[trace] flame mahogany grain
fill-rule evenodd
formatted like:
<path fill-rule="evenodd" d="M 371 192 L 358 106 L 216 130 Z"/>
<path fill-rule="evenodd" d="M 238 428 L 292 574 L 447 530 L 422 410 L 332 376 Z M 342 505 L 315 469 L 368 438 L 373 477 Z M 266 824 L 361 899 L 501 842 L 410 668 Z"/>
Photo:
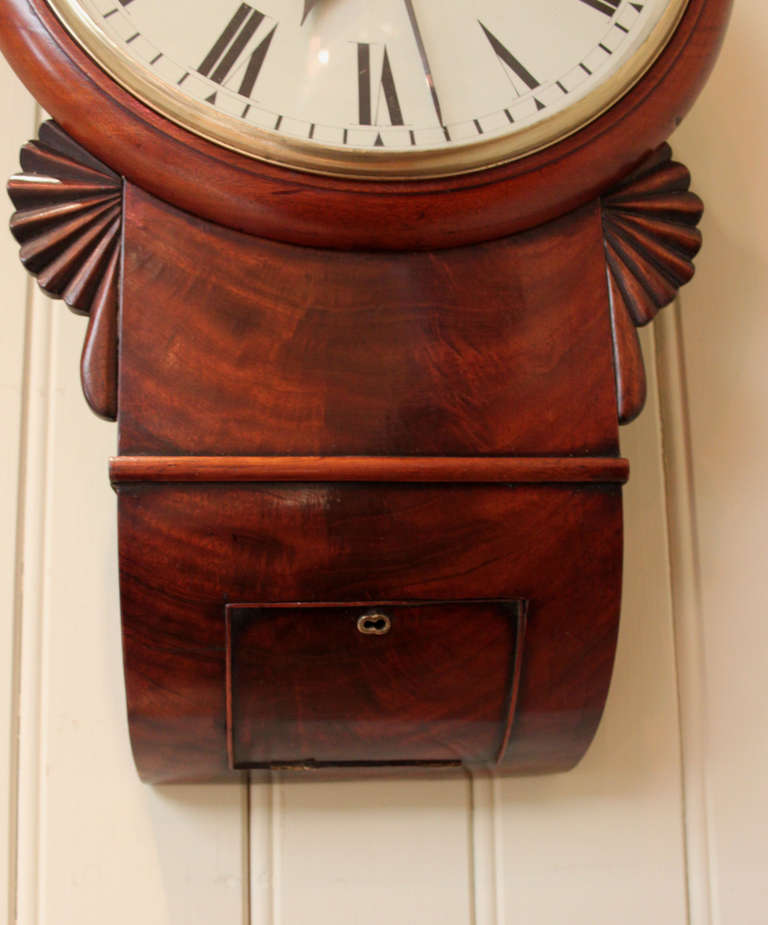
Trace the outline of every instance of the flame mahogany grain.
<path fill-rule="evenodd" d="M 143 778 L 152 782 L 201 779 L 229 775 L 226 728 L 226 604 L 309 601 L 390 602 L 406 601 L 527 600 L 529 610 L 517 708 L 502 766 L 515 772 L 566 770 L 581 757 L 597 727 L 609 686 L 618 624 L 621 578 L 621 503 L 619 486 L 568 486 L 270 483 L 254 485 L 123 485 L 118 488 L 121 590 L 128 707 L 134 755 Z M 415 729 L 429 717 L 419 713 L 419 703 L 411 700 L 401 722 Z M 327 753 L 333 748 L 333 722 L 318 730 Z M 282 753 L 279 760 L 303 762 L 316 755 Z M 486 648 L 476 653 L 479 673 L 493 654 Z M 505 729 L 499 715 L 493 741 L 500 743 Z M 407 759 L 406 743 L 394 758 Z M 413 754 L 425 754 L 416 737 Z M 371 748 L 376 751 L 376 730 L 371 729 Z"/>
<path fill-rule="evenodd" d="M 372 719 L 370 697 L 356 717 L 339 676 L 319 654 L 326 639 L 305 608 L 293 609 L 298 647 L 281 673 L 280 652 L 264 671 L 277 686 L 257 711 L 252 686 L 235 692 L 234 765 L 301 765 L 462 760 L 494 764 L 518 772 L 564 769 L 577 762 L 594 733 L 608 689 L 618 621 L 621 577 L 621 487 L 627 464 L 618 458 L 618 423 L 601 213 L 597 203 L 529 232 L 483 245 L 416 254 L 344 254 L 264 241 L 196 219 L 127 184 L 120 346 L 119 455 L 111 467 L 118 494 L 123 626 L 130 726 L 136 762 L 146 780 L 200 779 L 228 774 L 225 607 L 332 601 L 340 608 L 372 602 L 431 602 L 453 656 L 445 659 L 445 717 L 453 716 L 452 739 L 435 718 L 436 703 L 382 674 L 380 691 L 391 691 L 379 725 Z M 491 630 L 467 601 L 526 601 L 527 629 L 522 650 L 497 622 L 488 646 L 479 644 Z M 370 690 L 375 671 L 418 659 L 417 652 L 437 651 L 415 621 L 393 658 L 359 670 Z M 298 738 L 288 713 L 291 696 L 304 715 L 313 703 L 312 738 Z M 255 630 L 235 635 L 236 645 L 267 646 L 267 637 Z M 514 715 L 504 712 L 512 674 L 516 676 Z M 230 652 L 230 664 L 248 665 L 252 652 Z M 492 701 L 476 696 L 480 678 L 494 690 Z M 286 722 L 268 721 L 267 701 Z M 259 752 L 257 727 L 271 743 Z M 349 650 L 339 647 L 339 670 Z M 436 737 L 452 746 L 436 750 Z"/>
<path fill-rule="evenodd" d="M 362 763 L 414 764 L 492 763 L 507 750 L 507 732 L 514 723 L 525 639 L 526 601 L 427 602 L 365 604 L 257 605 L 227 607 L 227 699 L 229 763 L 234 770 L 296 763 L 305 766 Z M 372 616 L 389 620 L 389 628 L 379 635 L 362 633 L 357 625 Z"/>
<path fill-rule="evenodd" d="M 597 202 L 545 226 L 510 238 L 468 247 L 416 253 L 345 253 L 270 242 L 207 223 L 164 204 L 127 183 L 121 340 L 119 455 L 349 456 L 616 456 L 618 447 L 616 402 L 600 208 Z"/>

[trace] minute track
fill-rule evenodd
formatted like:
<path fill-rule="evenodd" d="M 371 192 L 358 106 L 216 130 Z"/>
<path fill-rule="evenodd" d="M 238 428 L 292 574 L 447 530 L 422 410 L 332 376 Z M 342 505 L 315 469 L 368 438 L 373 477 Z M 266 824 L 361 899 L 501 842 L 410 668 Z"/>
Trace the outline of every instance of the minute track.
<path fill-rule="evenodd" d="M 620 0 L 579 0 L 584 4 L 607 16 L 612 17 L 617 11 L 620 5 Z"/>
<path fill-rule="evenodd" d="M 152 105 L 152 87 L 156 87 L 181 124 L 205 125 L 208 138 L 226 134 L 231 147 L 304 169 L 387 177 L 463 172 L 510 159 L 545 145 L 584 124 L 615 99 L 644 66 L 643 55 L 671 26 L 686 0 L 649 0 L 644 4 L 615 0 L 522 0 L 512 8 L 505 0 L 477 0 L 474 10 L 445 9 L 412 0 L 374 0 L 362 7 L 334 0 L 298 0 L 294 12 L 288 12 L 275 0 L 233 3 L 227 10 L 201 5 L 192 18 L 183 14 L 181 0 L 170 0 L 161 8 L 142 0 L 50 0 L 54 5 L 101 6 L 98 27 L 125 56 L 141 62 L 148 92 L 141 97 Z M 365 45 L 368 50 L 367 72 L 359 62 Z"/>

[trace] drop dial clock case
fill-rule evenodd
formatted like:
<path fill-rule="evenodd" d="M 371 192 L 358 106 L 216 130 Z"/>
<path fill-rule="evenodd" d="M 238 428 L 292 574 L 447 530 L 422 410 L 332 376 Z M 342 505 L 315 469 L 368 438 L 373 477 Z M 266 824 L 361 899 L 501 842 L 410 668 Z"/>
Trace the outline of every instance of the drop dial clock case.
<path fill-rule="evenodd" d="M 86 399 L 98 414 L 118 422 L 118 449 L 109 470 L 117 494 L 123 645 L 129 724 L 136 765 L 146 781 L 218 779 L 256 768 L 391 770 L 482 765 L 520 773 L 566 770 L 583 755 L 599 722 L 611 676 L 621 599 L 621 487 L 629 471 L 618 450 L 618 426 L 641 411 L 646 386 L 635 328 L 650 321 L 692 275 L 702 205 L 665 141 L 695 98 L 715 59 L 729 10 L 729 0 L 480 0 L 473 4 L 424 0 L 258 0 L 228 5 L 172 0 L 0 0 L 0 47 L 52 118 L 21 151 L 21 171 L 8 183 L 21 259 L 45 290 L 89 317 L 81 370 Z"/>

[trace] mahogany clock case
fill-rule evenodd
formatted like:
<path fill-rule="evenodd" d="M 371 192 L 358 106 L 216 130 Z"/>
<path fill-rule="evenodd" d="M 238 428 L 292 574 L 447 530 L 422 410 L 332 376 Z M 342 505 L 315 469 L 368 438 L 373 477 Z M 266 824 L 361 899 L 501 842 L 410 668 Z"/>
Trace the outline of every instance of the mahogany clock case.
<path fill-rule="evenodd" d="M 618 456 L 618 424 L 640 413 L 645 381 L 635 326 L 647 323 L 693 273 L 701 204 L 663 140 L 690 105 L 714 60 L 730 6 L 723 0 L 692 0 L 671 42 L 644 78 L 621 102 L 576 135 L 526 159 L 474 175 L 406 184 L 344 181 L 282 170 L 214 146 L 163 120 L 127 95 L 78 49 L 41 0 L 1 0 L 0 42 L 14 67 L 54 118 L 22 152 L 22 173 L 9 183 L 22 259 L 44 289 L 90 317 L 81 367 L 86 398 L 97 413 L 118 421 L 118 452 L 110 471 L 118 494 L 121 598 L 129 723 L 136 764 L 149 782 L 219 778 L 257 767 L 424 767 L 484 764 L 519 773 L 568 769 L 580 758 L 594 734 L 607 695 L 618 629 L 621 583 L 621 487 L 629 468 Z"/>

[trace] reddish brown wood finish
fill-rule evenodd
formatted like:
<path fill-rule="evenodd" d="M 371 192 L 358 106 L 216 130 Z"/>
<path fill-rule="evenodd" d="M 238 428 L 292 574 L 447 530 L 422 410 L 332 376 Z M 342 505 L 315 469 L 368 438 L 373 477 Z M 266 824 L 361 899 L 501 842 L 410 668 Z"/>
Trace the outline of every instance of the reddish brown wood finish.
<path fill-rule="evenodd" d="M 307 766 L 344 763 L 494 763 L 506 750 L 505 736 L 514 721 L 519 683 L 517 650 L 524 647 L 525 601 L 462 601 L 458 602 L 370 602 L 366 604 L 256 605 L 227 607 L 227 686 L 229 759 L 233 769 L 296 763 Z M 389 628 L 380 635 L 361 633 L 358 622 L 373 618 L 389 620 Z"/>
<path fill-rule="evenodd" d="M 327 455 L 423 456 L 516 455 L 616 456 L 617 416 L 600 208 L 597 203 L 527 233 L 483 245 L 423 253 L 340 253 L 269 242 L 206 223 L 167 206 L 127 183 L 125 197 L 124 283 L 121 333 L 119 454 L 123 455 L 302 456 Z"/>
<path fill-rule="evenodd" d="M 343 456 L 321 457 L 261 457 L 121 456 L 110 460 L 110 477 L 113 484 L 139 483 L 194 483 L 305 482 L 320 481 L 343 482 L 477 482 L 556 483 L 625 483 L 630 469 L 626 460 L 618 458 L 492 457 L 353 457 Z"/>
<path fill-rule="evenodd" d="M 680 240 L 694 252 L 698 203 L 687 191 L 687 178 L 663 150 L 616 194 L 538 229 L 488 244 L 415 254 L 345 254 L 267 242 L 203 222 L 127 185 L 123 201 L 125 272 L 120 315 L 120 447 L 124 455 L 112 464 L 118 490 L 125 664 L 132 743 L 141 775 L 151 781 L 221 778 L 242 765 L 446 762 L 494 763 L 514 772 L 566 769 L 579 759 L 594 733 L 607 692 L 615 643 L 620 593 L 620 484 L 626 477 L 626 462 L 617 458 L 617 414 L 625 414 L 643 379 L 625 331 L 645 319 L 637 306 L 660 305 L 670 288 L 655 288 L 654 267 L 679 284 L 692 272 Z M 296 603 L 334 599 L 344 608 L 403 598 L 430 603 L 436 620 L 451 625 L 448 662 L 439 672 L 447 713 L 437 721 L 434 683 L 400 692 L 379 726 L 368 706 L 341 731 L 333 717 L 347 696 L 341 679 L 291 676 L 277 663 L 269 669 L 275 687 L 257 710 L 251 685 L 228 687 L 225 675 L 251 663 L 249 634 L 231 636 L 227 661 L 225 611 L 230 603 Z M 12 183 L 20 208 L 14 221 L 31 264 L 79 295 L 93 291 L 86 364 L 96 382 L 115 382 L 108 358 L 116 337 L 119 254 L 100 215 L 70 225 L 57 204 L 31 202 L 35 178 Z M 468 600 L 525 601 L 530 621 L 523 650 L 519 619 L 513 643 L 493 639 L 470 654 L 478 675 L 455 674 L 468 655 Z M 645 260 L 626 259 L 606 277 L 604 234 L 623 222 L 644 233 Z M 71 163 L 41 146 L 24 156 L 56 167 L 66 186 L 82 181 L 83 159 Z M 286 714 L 291 697 L 318 710 L 312 739 L 296 739 L 297 721 Z M 417 635 L 379 664 L 381 671 L 422 659 L 427 641 Z M 61 151 L 74 152 L 57 128 L 49 128 Z M 298 626 L 309 650 L 323 642 Z M 225 700 L 230 697 L 228 757 Z"/>
<path fill-rule="evenodd" d="M 691 279 L 694 273 L 693 260 L 701 245 L 701 234 L 697 228 L 703 209 L 701 199 L 689 190 L 690 174 L 685 166 L 671 160 L 671 149 L 665 143 L 617 186 L 608 191 L 601 199 L 613 336 L 619 421 L 627 424 L 641 412 L 646 392 L 642 356 L 634 327 L 646 324 L 675 297 L 679 288 Z"/>
<path fill-rule="evenodd" d="M 134 755 L 144 780 L 161 781 L 218 777 L 229 773 L 226 738 L 225 604 L 249 602 L 344 601 L 530 600 L 517 713 L 502 766 L 516 772 L 563 770 L 576 763 L 594 734 L 608 691 L 618 623 L 621 567 L 620 486 L 376 485 L 314 483 L 274 485 L 125 485 L 118 487 L 121 584 L 128 708 Z M 504 732 L 501 721 L 494 732 L 499 743 Z M 282 755 L 302 761 L 309 755 Z"/>
<path fill-rule="evenodd" d="M 115 420 L 117 416 L 118 344 L 118 335 L 120 250 L 115 246 L 100 282 L 90 309 L 88 326 L 81 359 L 81 380 L 84 394 L 89 405 L 96 414 L 108 420 Z"/>
<path fill-rule="evenodd" d="M 21 149 L 21 171 L 8 182 L 8 192 L 17 210 L 11 218 L 10 230 L 21 245 L 20 258 L 46 294 L 63 300 L 75 312 L 90 316 L 81 363 L 81 378 L 86 398 L 94 413 L 114 421 L 117 413 L 117 328 L 122 196 L 122 183 L 120 177 L 71 139 L 55 123 L 48 121 L 40 127 L 39 140 L 31 141 Z"/>
<path fill-rule="evenodd" d="M 637 417 L 644 407 L 646 396 L 646 381 L 643 357 L 636 328 L 629 315 L 623 306 L 623 301 L 613 276 L 608 274 L 609 301 L 611 316 L 618 415 L 620 424 L 628 423 Z"/>
<path fill-rule="evenodd" d="M 620 487 L 627 465 L 617 458 L 617 413 L 601 214 L 598 203 L 531 232 L 486 245 L 421 254 L 341 254 L 267 242 L 213 226 L 166 206 L 127 184 L 125 199 L 125 268 L 120 329 L 120 456 L 113 465 L 119 500 L 122 605 L 130 725 L 137 764 L 148 781 L 227 775 L 225 605 L 316 602 L 434 601 L 435 614 L 473 599 L 529 601 L 529 620 L 514 723 L 498 712 L 493 730 L 466 721 L 460 741 L 485 742 L 484 761 L 506 742 L 501 766 L 514 771 L 566 769 L 579 759 L 596 728 L 610 678 L 620 598 Z M 374 760 L 425 761 L 432 705 L 413 697 L 401 722 L 412 731 L 394 753 L 370 726 L 367 746 Z M 283 749 L 277 749 L 275 725 L 268 732 L 279 762 L 361 760 L 361 742 L 346 760 L 332 727 L 319 724 L 317 748 L 297 754 L 287 726 Z M 307 677 L 302 697 L 319 696 L 318 680 Z M 287 687 L 272 693 L 273 704 L 287 704 Z M 343 692 L 326 687 L 327 704 L 338 703 Z M 501 683 L 495 701 L 509 692 Z"/>
<path fill-rule="evenodd" d="M 607 694 L 617 634 L 621 579 L 621 511 L 617 421 L 630 419 L 643 404 L 644 380 L 634 326 L 648 321 L 691 274 L 700 204 L 688 191 L 688 174 L 659 146 L 693 101 L 717 54 L 730 0 L 692 0 L 672 41 L 636 87 L 594 123 L 555 146 L 517 162 L 473 175 L 426 182 L 382 183 L 335 180 L 278 169 L 218 148 L 166 122 L 115 85 L 67 36 L 42 0 L 0 0 L 0 47 L 42 104 L 109 169 L 53 127 L 56 144 L 26 149 L 27 171 L 61 177 L 64 198 L 32 203 L 33 182 L 11 183 L 25 260 L 48 289 L 92 310 L 83 379 L 97 409 L 115 412 L 115 336 L 119 336 L 119 457 L 112 468 L 118 495 L 123 638 L 130 731 L 137 764 L 146 781 L 231 777 L 240 763 L 452 760 L 499 765 L 513 772 L 563 770 L 577 762 L 594 734 Z M 384 735 L 372 710 L 373 676 L 339 637 L 334 619 L 375 602 L 409 602 L 408 644 L 400 649 L 394 636 L 378 666 L 383 690 L 393 690 Z M 337 722 L 349 691 L 344 674 L 300 672 L 292 657 L 323 654 L 326 641 L 372 695 L 360 715 Z M 279 619 L 233 627 L 227 655 L 226 617 L 250 605 L 283 605 Z M 433 684 L 397 687 L 394 666 L 426 660 Z M 304 621 L 307 604 L 337 601 L 327 629 Z M 258 652 L 289 628 L 298 633 L 268 666 Z M 426 623 L 450 626 L 443 651 L 432 657 Z M 122 267 L 117 252 L 119 179 L 124 176 Z M 508 601 L 526 602 L 514 627 L 497 616 Z M 309 714 L 316 725 L 297 734 L 297 722 Z M 440 727 L 442 703 L 457 725 Z"/>
<path fill-rule="evenodd" d="M 70 133 L 122 175 L 161 198 L 218 223 L 279 240 L 326 247 L 406 249 L 451 246 L 495 238 L 539 224 L 591 201 L 623 176 L 670 135 L 696 97 L 714 61 L 727 21 L 731 0 L 692 0 L 671 42 L 639 84 L 616 105 L 583 130 L 556 145 L 514 163 L 478 174 L 429 182 L 378 183 L 332 180 L 272 167 L 214 146 L 171 124 L 136 101 L 87 58 L 64 31 L 43 0 L 0 0 L 0 48 L 38 100 Z"/>
<path fill-rule="evenodd" d="M 671 149 L 665 144 L 619 185 L 601 199 L 607 261 L 612 282 L 621 298 L 622 306 L 636 325 L 645 325 L 675 297 L 679 288 L 691 279 L 694 273 L 693 259 L 700 249 L 702 238 L 697 226 L 703 211 L 703 202 L 689 190 L 690 174 L 685 166 L 671 160 Z"/>

